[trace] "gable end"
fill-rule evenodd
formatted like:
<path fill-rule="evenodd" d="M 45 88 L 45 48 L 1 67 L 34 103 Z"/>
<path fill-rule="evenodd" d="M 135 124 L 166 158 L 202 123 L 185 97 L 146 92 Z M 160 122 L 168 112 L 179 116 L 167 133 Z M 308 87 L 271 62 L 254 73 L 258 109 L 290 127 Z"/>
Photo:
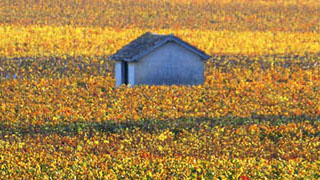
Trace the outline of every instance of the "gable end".
<path fill-rule="evenodd" d="M 129 62 L 138 61 L 144 56 L 150 53 L 156 49 L 169 42 L 173 42 L 183 47 L 196 54 L 203 60 L 207 60 L 211 57 L 202 51 L 184 41 L 177 37 L 171 34 L 169 35 L 156 35 L 149 32 L 148 32 L 139 37 L 138 38 L 122 48 L 122 49 L 118 50 L 115 54 L 110 57 L 111 60 L 116 60 L 125 61 Z"/>

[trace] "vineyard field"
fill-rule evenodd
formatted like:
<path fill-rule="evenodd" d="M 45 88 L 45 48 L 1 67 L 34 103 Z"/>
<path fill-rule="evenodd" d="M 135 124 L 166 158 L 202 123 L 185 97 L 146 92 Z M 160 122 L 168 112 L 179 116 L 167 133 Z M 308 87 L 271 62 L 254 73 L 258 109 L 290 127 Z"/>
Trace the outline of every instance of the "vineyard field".
<path fill-rule="evenodd" d="M 0 0 L 0 179 L 190 179 L 320 179 L 320 3 L 316 0 L 172 0 L 56 0 Z M 114 62 L 108 58 L 118 50 L 147 31 L 159 34 L 173 34 L 212 56 L 205 64 L 205 84 L 194 86 L 155 86 L 145 85 L 135 86 L 125 85 L 115 88 Z"/>

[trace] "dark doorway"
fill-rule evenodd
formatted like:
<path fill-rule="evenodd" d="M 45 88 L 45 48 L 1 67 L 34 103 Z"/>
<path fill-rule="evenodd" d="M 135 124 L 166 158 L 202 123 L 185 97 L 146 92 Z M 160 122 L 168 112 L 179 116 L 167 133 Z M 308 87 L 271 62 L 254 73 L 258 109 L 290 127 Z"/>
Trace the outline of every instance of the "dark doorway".
<path fill-rule="evenodd" d="M 122 61 L 122 83 L 124 84 L 128 84 L 128 62 Z"/>

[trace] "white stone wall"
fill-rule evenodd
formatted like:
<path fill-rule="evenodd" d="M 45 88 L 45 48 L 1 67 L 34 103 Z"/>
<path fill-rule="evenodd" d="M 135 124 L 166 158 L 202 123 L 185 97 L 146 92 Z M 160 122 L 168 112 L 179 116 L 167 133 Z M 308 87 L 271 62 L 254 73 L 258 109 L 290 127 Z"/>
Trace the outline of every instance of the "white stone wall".
<path fill-rule="evenodd" d="M 120 86 L 122 82 L 122 65 L 121 61 L 116 61 L 115 64 L 115 75 L 116 83 L 116 87 Z"/>
<path fill-rule="evenodd" d="M 135 64 L 135 69 L 134 76 L 135 82 L 132 84 L 140 84 L 159 85 L 166 84 L 164 85 L 180 84 L 189 85 L 203 84 L 204 80 L 204 63 L 198 55 L 183 47 L 175 43 L 170 42 L 160 47 L 144 57 Z M 131 72 L 129 67 L 129 73 L 133 73 Z"/>

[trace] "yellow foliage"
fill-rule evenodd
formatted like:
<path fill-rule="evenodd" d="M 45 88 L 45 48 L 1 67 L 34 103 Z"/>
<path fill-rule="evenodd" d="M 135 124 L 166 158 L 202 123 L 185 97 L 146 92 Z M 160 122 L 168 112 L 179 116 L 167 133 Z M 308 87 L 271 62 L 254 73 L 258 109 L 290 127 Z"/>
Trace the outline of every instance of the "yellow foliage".
<path fill-rule="evenodd" d="M 67 59 L 67 56 L 86 56 L 84 57 L 108 56 L 114 53 L 120 48 L 150 29 L 129 29 L 117 30 L 109 28 L 60 26 L 62 27 L 44 26 L 29 26 L 25 27 L 17 26 L 5 26 L 0 26 L 0 57 L 44 57 L 52 56 Z M 271 55 L 275 54 L 288 55 L 297 55 L 314 54 L 319 53 L 320 45 L 320 33 L 298 32 L 273 32 L 269 31 L 263 32 L 254 32 L 246 31 L 242 32 L 228 31 L 227 30 L 221 31 L 199 30 L 198 29 L 192 30 L 168 29 L 164 30 L 158 29 L 153 29 L 152 32 L 162 34 L 168 34 L 172 33 L 212 55 L 230 54 L 241 55 Z"/>
<path fill-rule="evenodd" d="M 320 44 L 319 13 L 320 3 L 316 0 L 174 0 L 93 0 L 89 1 L 73 0 L 15 0 L 0 0 L 0 175 L 0 179 L 243 179 L 320 179 L 320 122 L 320 77 L 319 62 Z M 83 74 L 79 69 L 84 67 L 78 61 L 85 64 L 106 65 L 109 55 L 147 31 L 162 34 L 174 34 L 214 57 L 206 63 L 205 84 L 197 86 L 143 86 L 114 88 L 114 74 L 106 73 L 102 77 L 93 66 L 85 67 L 89 73 Z M 54 74 L 61 70 L 59 66 L 71 69 L 68 77 L 59 78 Z M 27 76 L 23 79 L 3 80 L 6 73 Z M 57 67 L 46 67 L 55 62 Z"/>
<path fill-rule="evenodd" d="M 249 125 L 242 125 L 237 127 L 229 126 L 224 126 L 224 131 L 218 131 L 219 126 L 210 127 L 205 123 L 200 125 L 198 130 L 193 129 L 180 132 L 172 141 L 161 141 L 151 141 L 164 134 L 175 134 L 169 129 L 148 132 L 139 129 L 126 130 L 116 133 L 95 132 L 95 136 L 89 137 L 89 132 L 70 138 L 55 133 L 44 135 L 38 134 L 18 136 L 12 134 L 0 141 L 0 172 L 1 179 L 9 179 L 17 177 L 26 179 L 47 177 L 54 179 L 58 178 L 71 179 L 75 177 L 82 179 L 89 178 L 113 178 L 118 177 L 139 179 L 149 177 L 154 179 L 187 177 L 212 178 L 233 178 L 246 177 L 256 179 L 266 178 L 273 179 L 284 177 L 291 179 L 296 177 L 313 178 L 319 175 L 319 137 L 316 132 L 310 132 L 308 126 L 315 128 L 320 128 L 319 122 L 311 124 L 307 123 L 300 123 L 277 126 L 266 123 L 253 126 L 261 132 L 253 135 L 250 130 L 246 131 L 245 129 L 254 127 Z M 303 131 L 302 136 L 298 137 L 299 131 Z M 265 131 L 266 127 L 271 131 Z M 218 132 L 218 136 L 212 135 Z M 142 137 L 145 141 L 139 141 Z"/>

